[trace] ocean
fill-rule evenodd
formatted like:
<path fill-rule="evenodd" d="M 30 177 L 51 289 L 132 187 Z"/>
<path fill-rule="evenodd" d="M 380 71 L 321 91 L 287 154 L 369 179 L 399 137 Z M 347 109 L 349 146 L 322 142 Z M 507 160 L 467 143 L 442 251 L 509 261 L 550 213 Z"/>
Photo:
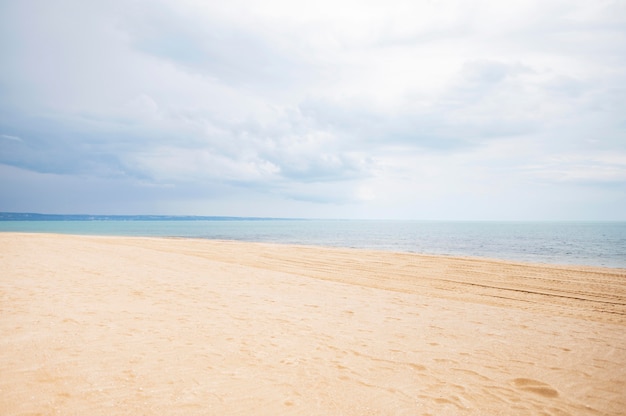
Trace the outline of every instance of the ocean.
<path fill-rule="evenodd" d="M 75 234 L 197 238 L 371 249 L 441 255 L 478 257 L 538 263 L 626 268 L 626 222 L 528 222 L 348 220 L 243 219 L 224 217 L 165 217 L 143 216 L 112 217 L 92 216 L 41 216 L 34 220 L 22 217 L 18 220 L 0 214 L 0 232 L 37 232 Z"/>

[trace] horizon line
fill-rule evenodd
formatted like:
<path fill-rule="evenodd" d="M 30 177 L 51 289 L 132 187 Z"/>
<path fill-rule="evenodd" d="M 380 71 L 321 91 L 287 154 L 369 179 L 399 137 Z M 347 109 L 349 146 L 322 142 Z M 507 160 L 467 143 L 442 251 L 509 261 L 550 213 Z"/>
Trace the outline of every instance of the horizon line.
<path fill-rule="evenodd" d="M 243 220 L 270 221 L 275 220 L 310 221 L 400 221 L 447 222 L 626 222 L 624 219 L 543 219 L 417 219 L 395 218 L 331 218 L 297 217 L 251 216 L 223 215 L 168 214 L 103 214 L 67 213 L 61 214 L 55 213 L 0 211 L 0 221 L 51 220 L 72 220 L 72 218 L 62 218 L 66 217 L 74 217 L 74 220 L 113 220 L 117 219 L 136 220 L 147 220 L 151 219 L 158 220 L 210 220 L 232 221 Z"/>

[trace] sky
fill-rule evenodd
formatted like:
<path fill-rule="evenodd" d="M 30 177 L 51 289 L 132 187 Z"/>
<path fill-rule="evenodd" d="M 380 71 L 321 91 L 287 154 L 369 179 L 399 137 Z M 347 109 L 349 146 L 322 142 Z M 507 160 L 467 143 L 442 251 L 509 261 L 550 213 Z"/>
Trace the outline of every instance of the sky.
<path fill-rule="evenodd" d="M 79 214 L 145 214 L 380 219 L 457 220 L 626 220 L 626 1 L 528 0 L 521 1 L 401 0 L 367 1 L 143 0 L 0 0 L 0 211 Z"/>

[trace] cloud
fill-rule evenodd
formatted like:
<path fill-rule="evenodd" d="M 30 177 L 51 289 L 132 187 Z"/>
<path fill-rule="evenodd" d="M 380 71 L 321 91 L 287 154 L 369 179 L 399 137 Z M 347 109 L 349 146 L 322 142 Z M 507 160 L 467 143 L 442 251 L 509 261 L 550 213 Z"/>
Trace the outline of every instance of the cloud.
<path fill-rule="evenodd" d="M 571 183 L 582 184 L 588 186 L 595 186 L 600 185 L 626 187 L 626 152 L 619 154 L 608 154 L 600 152 L 594 155 L 570 154 L 544 160 L 537 164 L 526 167 L 528 174 L 542 181 L 549 181 L 559 183 Z"/>
<path fill-rule="evenodd" d="M 123 205 L 129 193 L 116 194 L 112 189 L 148 189 L 146 207 L 155 207 L 159 198 L 169 201 L 161 205 L 185 213 L 185 206 L 199 208 L 204 197 L 219 206 L 243 213 L 240 201 L 254 197 L 267 213 L 283 204 L 311 213 L 422 217 L 444 211 L 464 197 L 475 201 L 474 213 L 497 200 L 505 211 L 515 196 L 502 197 L 506 183 L 540 206 L 548 193 L 537 192 L 538 183 L 566 199 L 577 185 L 582 189 L 610 184 L 617 194 L 602 197 L 613 204 L 624 189 L 622 166 L 606 156 L 626 153 L 624 137 L 626 15 L 620 2 L 561 1 L 504 3 L 484 0 L 469 5 L 461 1 L 423 2 L 396 0 L 389 2 L 322 1 L 305 5 L 275 0 L 260 4 L 243 0 L 225 3 L 186 1 L 81 2 L 73 0 L 31 2 L 5 2 L 0 5 L 0 50 L 4 58 L 0 77 L 0 164 L 33 173 L 30 184 L 51 179 L 63 184 L 99 184 Z M 449 216 L 465 216 L 461 208 L 450 208 Z"/>
<path fill-rule="evenodd" d="M 21 142 L 23 141 L 23 139 L 17 136 L 4 134 L 1 134 L 0 137 L 4 139 Z"/>
<path fill-rule="evenodd" d="M 157 4 L 139 17 L 133 17 L 124 24 L 134 49 L 141 52 L 173 64 L 185 70 L 195 72 L 235 87 L 243 86 L 267 90 L 270 86 L 284 88 L 306 75 L 308 69 L 294 49 L 289 48 L 288 39 L 282 40 L 269 32 L 258 32 L 254 26 L 251 27 L 238 20 L 223 21 L 206 12 L 191 16 L 187 11 Z"/>

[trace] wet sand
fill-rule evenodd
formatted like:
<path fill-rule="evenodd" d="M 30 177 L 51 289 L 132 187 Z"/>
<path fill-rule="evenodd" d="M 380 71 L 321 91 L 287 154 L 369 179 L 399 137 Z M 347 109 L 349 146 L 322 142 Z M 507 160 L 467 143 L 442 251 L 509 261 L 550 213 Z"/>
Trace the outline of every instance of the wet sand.
<path fill-rule="evenodd" d="M 626 270 L 583 267 L 565 267 L 384 252 L 199 240 L 0 233 L 0 415 L 204 415 L 208 414 L 277 415 L 626 415 Z"/>

